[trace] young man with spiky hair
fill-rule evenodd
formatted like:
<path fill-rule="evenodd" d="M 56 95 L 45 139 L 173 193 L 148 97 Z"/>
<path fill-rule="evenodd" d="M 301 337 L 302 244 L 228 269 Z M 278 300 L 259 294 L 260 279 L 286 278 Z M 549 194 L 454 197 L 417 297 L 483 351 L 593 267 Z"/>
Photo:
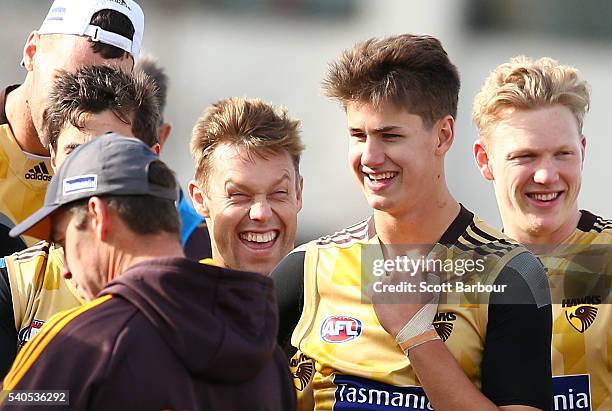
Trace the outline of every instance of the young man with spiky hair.
<path fill-rule="evenodd" d="M 117 132 L 140 139 L 158 154 L 159 150 L 156 131 L 157 127 L 158 111 L 154 85 L 148 77 L 142 73 L 133 75 L 108 66 L 88 66 L 79 69 L 75 73 L 61 72 L 49 94 L 49 105 L 45 111 L 43 133 L 50 146 L 51 156 L 51 167 L 56 171 L 76 147 L 107 132 Z M 0 259 L 0 331 L 1 362 L 0 375 L 4 375 L 19 349 L 36 334 L 42 325 L 55 313 L 81 304 L 80 296 L 70 281 L 64 281 L 61 272 L 63 251 L 54 245 L 43 241 L 25 250 Z"/>
<path fill-rule="evenodd" d="M 299 172 L 299 162 L 303 147 L 299 131 L 299 121 L 290 118 L 285 111 L 256 99 L 230 98 L 218 102 L 208 109 L 194 126 L 191 143 L 191 151 L 196 167 L 195 179 L 189 183 L 189 191 L 195 208 L 206 220 L 211 234 L 212 256 L 215 263 L 228 268 L 255 272 L 268 275 L 274 267 L 294 246 L 297 224 L 297 215 L 301 208 L 303 180 Z"/>
<path fill-rule="evenodd" d="M 347 113 L 349 140 L 349 163 L 374 215 L 351 227 L 298 248 L 281 262 L 272 274 L 276 284 L 281 317 L 279 342 L 283 345 L 291 334 L 291 343 L 298 351 L 291 360 L 301 405 L 320 410 L 343 409 L 384 409 L 390 406 L 413 410 L 516 410 L 549 409 L 551 379 L 549 353 L 551 327 L 549 294 L 543 267 L 532 254 L 490 227 L 452 198 L 445 181 L 444 157 L 452 145 L 460 81 L 458 73 L 437 38 L 407 34 L 359 42 L 332 64 L 323 85 L 326 94 L 340 102 Z M 430 280 L 423 267 L 409 274 L 393 261 L 443 261 L 440 256 L 447 256 L 452 266 L 446 274 L 437 268 L 438 284 Z M 437 294 L 436 286 L 464 286 L 462 281 L 495 286 L 504 292 Z M 483 267 L 462 278 L 459 266 L 470 262 Z M 375 261 L 382 261 L 385 267 L 381 273 Z M 406 248 L 417 254 L 403 254 Z"/>
<path fill-rule="evenodd" d="M 0 178 L 0 222 L 4 218 L 12 225 L 21 221 L 41 205 L 52 174 L 50 163 L 48 142 L 43 134 L 43 115 L 48 103 L 48 95 L 58 71 L 63 70 L 72 72 L 85 65 L 110 65 L 130 72 L 139 53 L 144 29 L 144 15 L 138 4 L 132 0 L 117 1 L 109 0 L 55 0 L 40 28 L 31 32 L 24 45 L 22 64 L 27 71 L 23 84 L 0 89 L 0 169 L 7 170 Z M 34 244 L 35 240 L 31 238 L 24 238 L 28 245 Z"/>
<path fill-rule="evenodd" d="M 612 366 L 609 344 L 612 339 L 612 315 L 609 284 L 612 273 L 612 222 L 585 210 L 579 210 L 578 203 L 587 138 L 582 133 L 585 114 L 589 106 L 589 89 L 578 70 L 549 58 L 531 59 L 520 55 L 497 67 L 488 77 L 474 101 L 473 117 L 480 135 L 474 147 L 476 161 L 483 177 L 493 182 L 497 201 L 506 234 L 531 248 L 538 253 L 547 270 L 553 294 L 553 327 L 552 344 L 553 404 L 555 410 L 583 409 L 604 410 L 612 409 L 612 387 L 610 383 L 610 370 Z"/>

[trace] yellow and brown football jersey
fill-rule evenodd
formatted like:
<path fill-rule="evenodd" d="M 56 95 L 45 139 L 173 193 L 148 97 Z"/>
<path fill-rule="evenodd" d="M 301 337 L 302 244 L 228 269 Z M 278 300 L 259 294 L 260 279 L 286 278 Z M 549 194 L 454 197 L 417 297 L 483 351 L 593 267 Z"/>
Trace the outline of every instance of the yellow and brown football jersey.
<path fill-rule="evenodd" d="M 301 409 L 334 410 L 381 409 L 397 409 L 420 410 L 432 409 L 408 358 L 391 335 L 386 332 L 379 322 L 372 304 L 365 300 L 363 290 L 371 285 L 363 283 L 373 280 L 372 276 L 362 270 L 369 252 L 381 248 L 372 218 L 333 235 L 311 242 L 297 249 L 292 254 L 303 254 L 303 304 L 300 317 L 291 337 L 291 344 L 299 350 L 291 359 L 290 364 Z M 523 247 L 504 237 L 464 208 L 434 248 L 437 255 L 444 253 L 457 261 L 462 255 L 484 250 L 485 267 L 479 279 L 473 277 L 469 280 L 496 285 L 502 273 L 511 266 L 514 274 L 522 276 L 533 267 L 546 282 L 543 268 L 536 258 Z M 439 305 L 434 325 L 439 334 L 468 377 L 476 386 L 481 387 L 483 357 L 487 344 L 494 345 L 487 338 L 493 331 L 488 328 L 491 313 L 487 299 L 483 301 L 465 294 L 455 294 Z M 550 340 L 538 334 L 534 338 L 546 358 Z M 500 399 L 500 404 L 507 405 L 512 403 L 504 393 L 488 392 L 495 399 Z M 283 289 L 282 281 L 277 279 L 284 269 L 282 261 L 273 274 L 278 286 Z M 509 327 L 532 319 L 519 318 L 509 321 Z M 527 345 L 532 343 L 524 338 L 524 344 L 516 340 L 516 347 Z M 550 377 L 550 366 L 544 375 L 533 367 L 535 373 Z M 523 268 L 512 264 L 517 260 L 522 260 Z M 550 332 L 550 318 L 537 316 L 548 321 Z M 501 329 L 496 319 L 495 330 Z M 281 325 L 285 321 L 281 311 Z M 509 375 L 514 375 L 513 370 L 507 370 Z M 296 258 L 290 255 L 287 261 Z"/>
<path fill-rule="evenodd" d="M 23 251 L 4 258 L 5 267 L 8 277 L 12 299 L 15 324 L 18 335 L 18 348 L 20 348 L 35 335 L 46 321 L 53 315 L 61 311 L 77 307 L 84 302 L 78 295 L 72 282 L 63 278 L 61 274 L 61 269 L 63 265 L 63 249 L 43 241 Z"/>
<path fill-rule="evenodd" d="M 35 155 L 24 152 L 17 142 L 10 126 L 6 121 L 4 110 L 5 98 L 5 89 L 0 94 L 0 213 L 4 218 L 14 225 L 19 223 L 42 207 L 47 187 L 53 174 L 49 157 Z M 24 240 L 28 246 L 35 244 L 38 240 L 24 235 Z"/>
<path fill-rule="evenodd" d="M 565 241 L 551 252 L 539 256 L 547 269 L 553 297 L 553 325 L 552 348 L 553 386 L 554 392 L 553 402 L 554 410 L 612 410 L 612 302 L 610 294 L 610 280 L 612 276 L 612 221 L 594 215 L 586 211 L 582 211 L 582 215 L 576 231 Z"/>

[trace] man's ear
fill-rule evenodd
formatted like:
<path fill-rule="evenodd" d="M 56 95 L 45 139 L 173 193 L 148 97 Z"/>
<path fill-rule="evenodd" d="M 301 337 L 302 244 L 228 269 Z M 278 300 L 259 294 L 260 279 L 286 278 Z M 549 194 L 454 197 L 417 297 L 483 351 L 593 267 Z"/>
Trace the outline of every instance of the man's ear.
<path fill-rule="evenodd" d="M 208 201 L 204 192 L 200 188 L 195 180 L 191 180 L 188 185 L 188 189 L 189 193 L 194 209 L 202 216 L 206 218 L 210 217 L 210 213 L 209 208 L 207 203 Z"/>
<path fill-rule="evenodd" d="M 159 156 L 161 151 L 161 147 L 160 143 L 155 143 L 152 147 L 151 145 L 151 150 L 158 156 Z"/>
<path fill-rule="evenodd" d="M 297 175 L 298 180 L 297 183 L 297 190 L 296 194 L 297 200 L 298 212 L 301 211 L 302 207 L 303 190 L 304 180 L 302 176 L 301 175 Z"/>
<path fill-rule="evenodd" d="M 481 174 L 485 179 L 493 181 L 494 180 L 494 176 L 491 170 L 490 163 L 490 159 L 488 154 L 484 143 L 482 138 L 474 142 L 473 151 L 475 160 L 478 168 Z"/>
<path fill-rule="evenodd" d="M 582 168 L 584 163 L 586 152 L 586 150 L 587 140 L 585 135 L 583 135 L 582 134 L 580 144 L 581 142 L 581 168 Z"/>
<path fill-rule="evenodd" d="M 172 125 L 169 123 L 162 123 L 158 128 L 157 130 L 159 146 L 160 144 L 161 148 L 162 150 L 166 142 L 171 133 L 172 129 Z"/>
<path fill-rule="evenodd" d="M 438 121 L 436 125 L 433 126 L 437 128 L 437 134 L 438 140 L 435 149 L 436 154 L 441 155 L 446 154 L 451 147 L 453 143 L 454 139 L 454 131 L 455 121 L 453 117 L 448 115 L 442 119 Z"/>
<path fill-rule="evenodd" d="M 49 148 L 51 160 L 51 165 L 53 169 L 54 173 L 56 173 L 58 168 L 57 163 L 57 155 L 55 151 L 52 146 L 52 145 L 49 144 Z"/>
<path fill-rule="evenodd" d="M 88 202 L 89 223 L 96 234 L 97 238 L 101 241 L 105 241 L 107 236 L 110 219 L 110 212 L 108 204 L 105 201 L 98 197 L 91 197 Z"/>
<path fill-rule="evenodd" d="M 39 44 L 40 36 L 37 31 L 32 31 L 28 37 L 24 46 L 22 64 L 28 71 L 33 71 L 35 56 L 38 49 Z"/>

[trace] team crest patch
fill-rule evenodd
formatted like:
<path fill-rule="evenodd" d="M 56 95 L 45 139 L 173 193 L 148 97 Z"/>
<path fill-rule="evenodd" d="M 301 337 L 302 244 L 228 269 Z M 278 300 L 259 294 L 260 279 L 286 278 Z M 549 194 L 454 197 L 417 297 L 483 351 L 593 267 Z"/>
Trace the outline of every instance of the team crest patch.
<path fill-rule="evenodd" d="M 444 343 L 450 337 L 453 330 L 453 323 L 456 319 L 456 314 L 452 312 L 440 312 L 436 314 L 433 322 L 433 326 L 440 337 Z"/>
<path fill-rule="evenodd" d="M 310 383 L 313 377 L 314 373 L 314 361 L 310 358 L 304 354 L 298 351 L 290 360 L 290 371 L 293 377 L 295 388 L 299 391 L 303 391 Z"/>
<path fill-rule="evenodd" d="M 553 376 L 553 411 L 576 410 L 592 411 L 591 401 L 590 378 L 589 374 L 583 374 L 579 375 Z"/>
<path fill-rule="evenodd" d="M 19 331 L 18 335 L 18 339 L 19 347 L 22 347 L 38 333 L 40 329 L 44 324 L 44 321 L 34 319 L 29 326 L 23 328 Z"/>
<path fill-rule="evenodd" d="M 97 175 L 83 175 L 81 176 L 73 177 L 65 179 L 63 181 L 62 191 L 63 195 L 66 195 L 84 192 L 93 191 L 97 190 Z"/>
<path fill-rule="evenodd" d="M 583 333 L 590 327 L 595 320 L 597 315 L 598 309 L 595 305 L 578 305 L 577 306 L 569 307 L 565 309 L 565 316 L 568 321 L 578 332 Z"/>
<path fill-rule="evenodd" d="M 355 318 L 346 316 L 331 316 L 326 318 L 321 327 L 320 331 L 322 340 L 328 343 L 332 343 L 332 344 L 349 342 L 357 338 L 361 335 L 362 327 L 361 321 Z"/>

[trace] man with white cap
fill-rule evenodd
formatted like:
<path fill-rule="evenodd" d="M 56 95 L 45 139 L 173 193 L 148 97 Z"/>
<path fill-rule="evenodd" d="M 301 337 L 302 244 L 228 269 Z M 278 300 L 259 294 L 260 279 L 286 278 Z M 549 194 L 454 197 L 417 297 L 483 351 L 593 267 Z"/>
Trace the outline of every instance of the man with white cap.
<path fill-rule="evenodd" d="M 0 220 L 3 224 L 11 226 L 21 221 L 41 205 L 52 173 L 47 142 L 42 134 L 42 119 L 47 103 L 48 92 L 58 70 L 74 71 L 80 66 L 98 64 L 112 65 L 126 71 L 131 71 L 140 50 L 144 27 L 144 16 L 140 7 L 132 0 L 55 0 L 40 28 L 31 32 L 24 46 L 22 64 L 28 70 L 23 84 L 0 89 L 0 170 L 5 170 L 0 176 Z M 29 246 L 34 243 L 33 238 L 24 238 Z"/>
<path fill-rule="evenodd" d="M 199 263 L 185 258 L 180 243 L 178 213 L 175 206 L 179 188 L 172 172 L 142 141 L 107 133 L 79 147 L 67 158 L 51 181 L 43 207 L 11 230 L 11 236 L 26 233 L 61 244 L 65 250 L 64 275 L 73 278 L 90 303 L 55 316 L 21 352 L 4 382 L 1 401 L 3 407 L 29 408 L 21 393 L 27 390 L 63 390 L 55 397 L 39 397 L 36 405 L 70 405 L 70 409 L 105 410 L 111 409 L 144 410 L 247 409 L 290 410 L 296 408 L 292 385 L 283 355 L 275 340 L 278 323 L 272 280 L 256 273 L 240 272 Z"/>

